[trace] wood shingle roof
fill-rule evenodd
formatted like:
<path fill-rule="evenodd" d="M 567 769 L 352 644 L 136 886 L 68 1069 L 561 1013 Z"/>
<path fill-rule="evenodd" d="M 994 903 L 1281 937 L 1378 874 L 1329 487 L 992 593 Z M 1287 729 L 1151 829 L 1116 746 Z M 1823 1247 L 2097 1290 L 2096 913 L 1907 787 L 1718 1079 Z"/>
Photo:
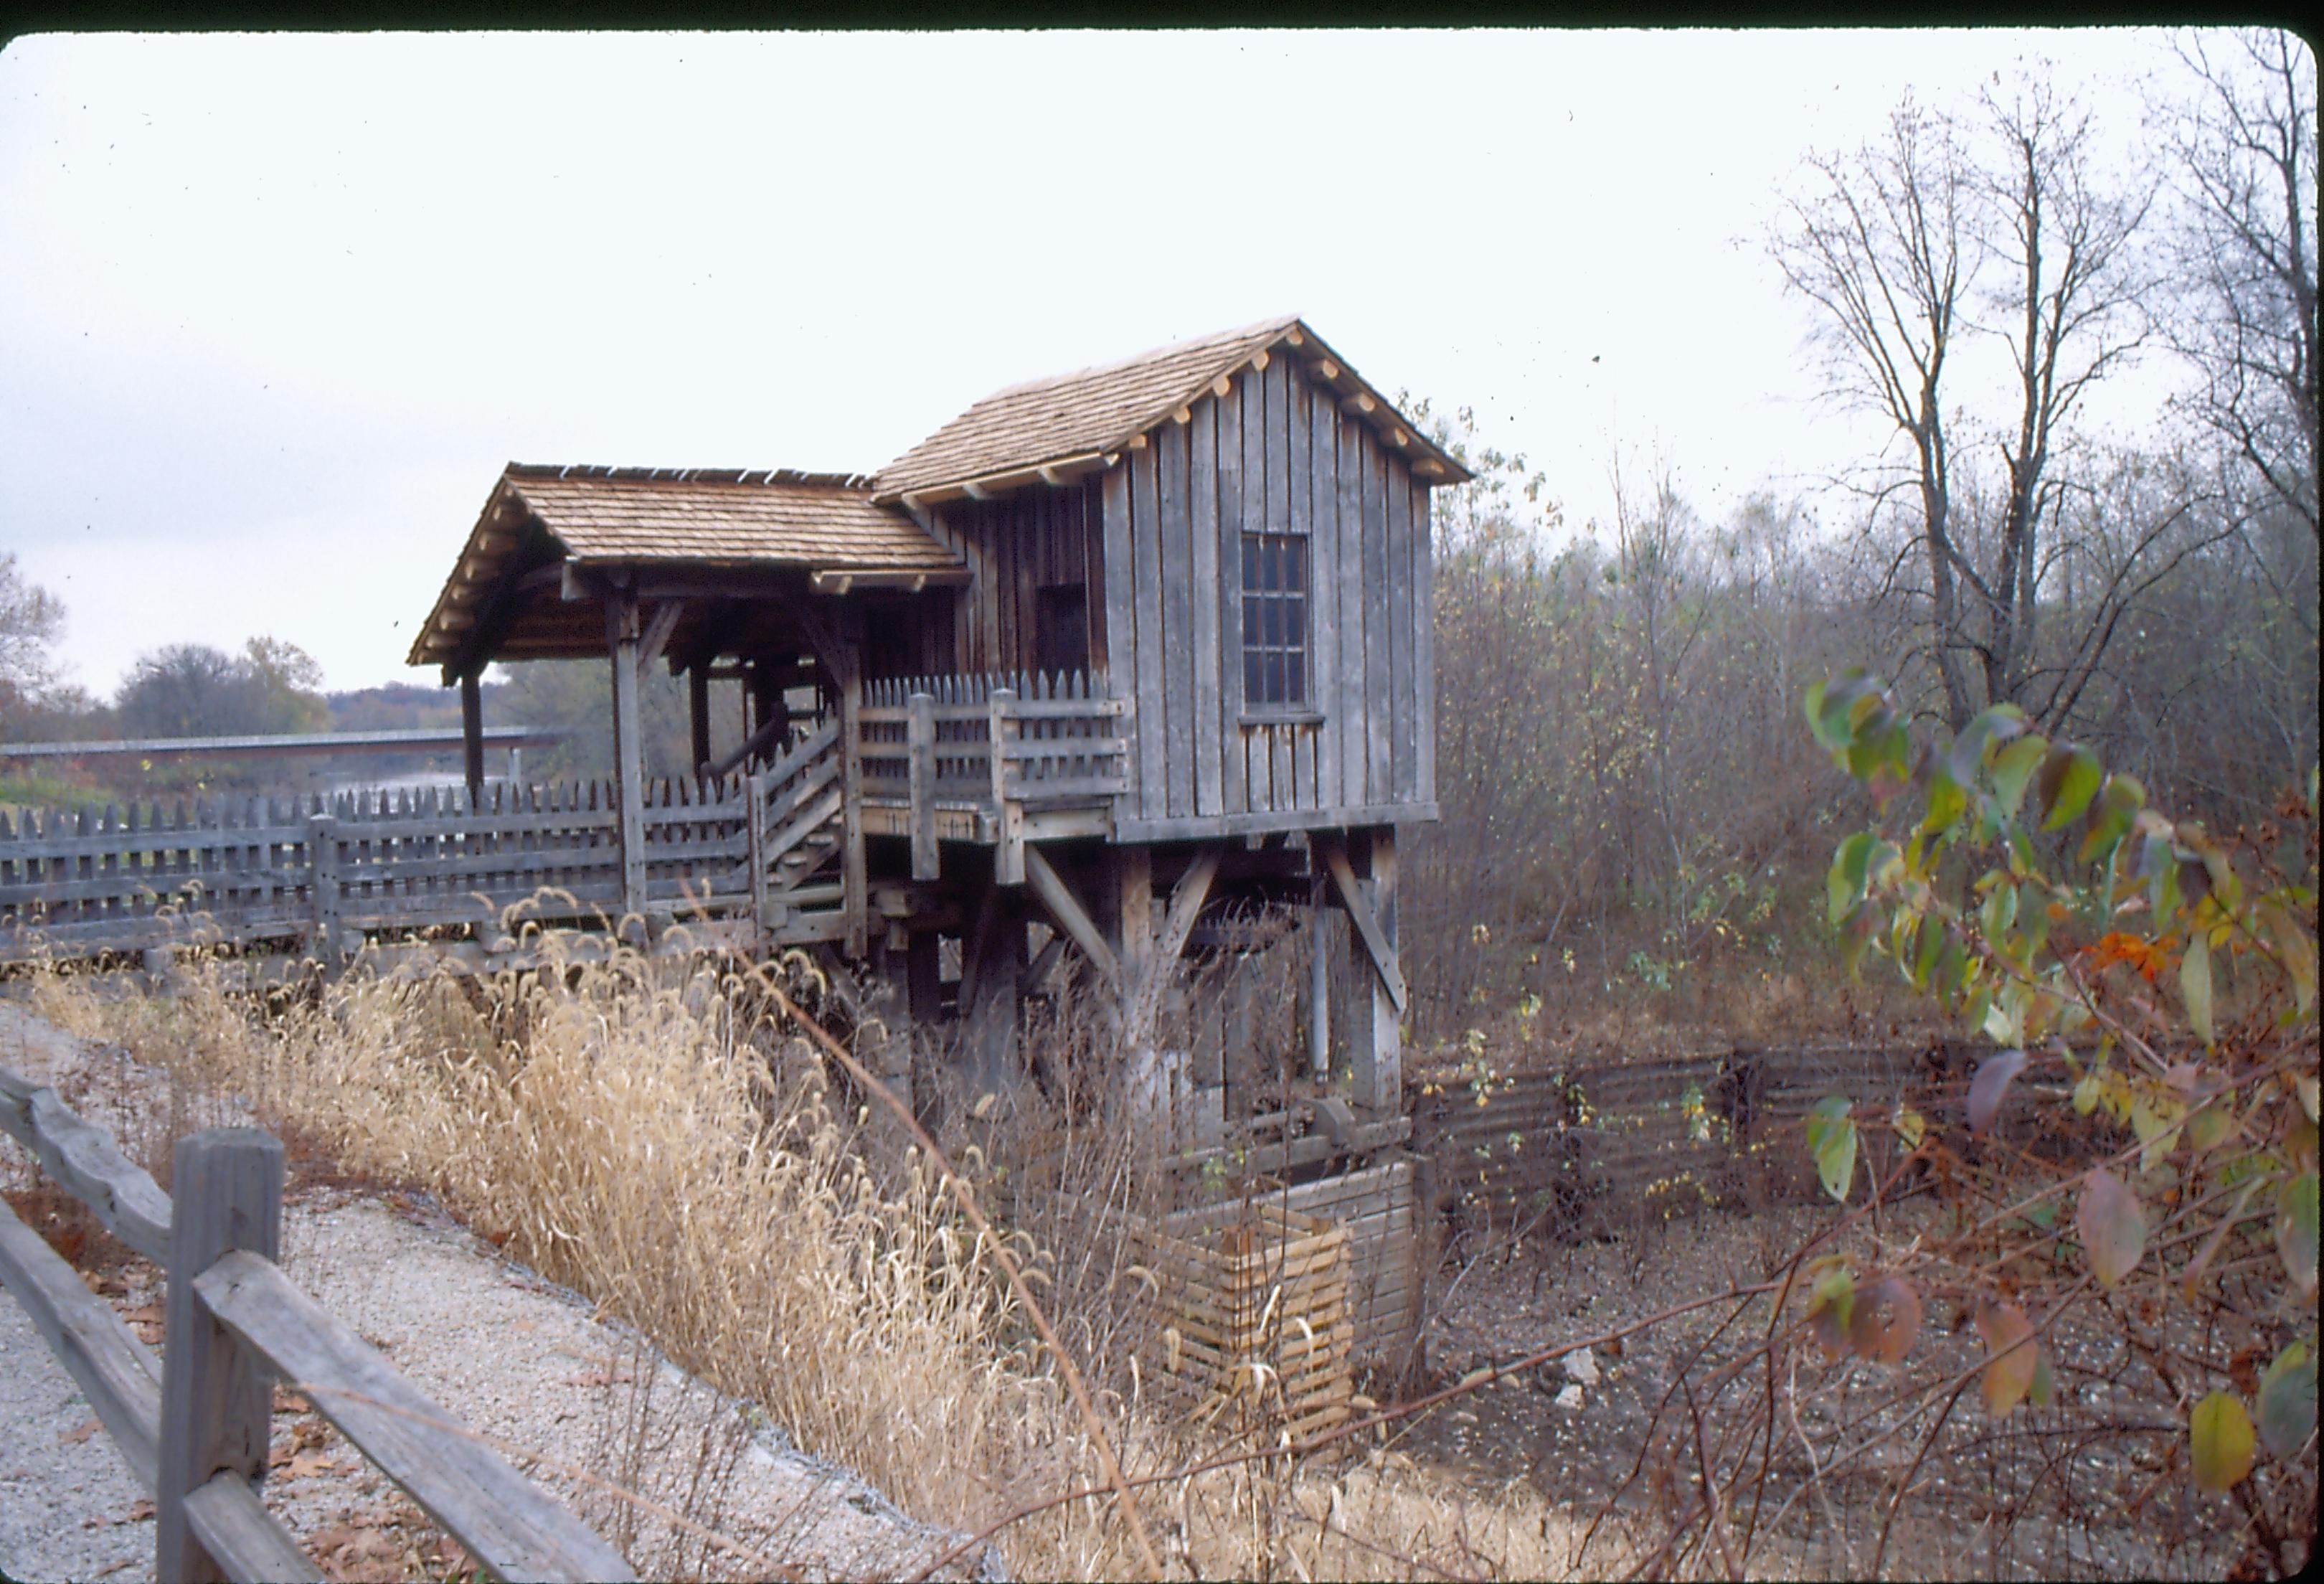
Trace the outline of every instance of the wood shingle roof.
<path fill-rule="evenodd" d="M 669 560 L 711 565 L 773 565 L 829 570 L 932 570 L 957 567 L 961 562 L 899 509 L 875 504 L 862 480 L 847 476 L 763 472 L 510 466 L 503 477 L 514 493 L 579 562 Z"/>
<path fill-rule="evenodd" d="M 1214 382 L 1282 348 L 1305 358 L 1311 376 L 1342 393 L 1354 410 L 1409 455 L 1433 462 L 1436 481 L 1466 479 L 1467 470 L 1405 422 L 1394 405 L 1348 368 L 1295 314 L 1156 349 L 1119 362 L 1009 387 L 985 398 L 882 468 L 872 480 L 874 497 L 884 502 L 955 489 L 971 481 L 999 480 L 1065 462 L 1086 462 L 1122 448 L 1212 391 Z"/>
<path fill-rule="evenodd" d="M 716 569 L 793 568 L 816 572 L 960 574 L 964 564 L 899 509 L 874 503 L 862 477 L 772 470 L 669 469 L 508 464 L 409 653 L 409 664 L 438 663 L 457 648 L 486 594 L 526 551 L 528 532 L 546 533 L 558 556 L 580 565 L 668 562 Z"/>

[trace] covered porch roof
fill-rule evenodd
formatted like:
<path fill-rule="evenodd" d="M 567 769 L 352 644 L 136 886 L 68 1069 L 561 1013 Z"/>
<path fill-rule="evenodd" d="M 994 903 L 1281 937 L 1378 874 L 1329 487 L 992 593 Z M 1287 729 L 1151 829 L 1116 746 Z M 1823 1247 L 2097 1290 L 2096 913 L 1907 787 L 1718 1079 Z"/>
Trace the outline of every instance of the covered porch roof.
<path fill-rule="evenodd" d="M 442 666 L 447 681 L 491 661 L 592 657 L 607 652 L 604 592 L 613 586 L 685 601 L 659 636 L 669 653 L 707 658 L 752 642 L 754 622 L 736 604 L 767 602 L 762 619 L 794 628 L 779 608 L 783 597 L 868 587 L 914 588 L 965 580 L 967 568 L 902 510 L 873 502 L 867 480 L 853 476 L 770 470 L 733 471 L 511 465 L 499 479 L 410 651 L 409 664 Z"/>

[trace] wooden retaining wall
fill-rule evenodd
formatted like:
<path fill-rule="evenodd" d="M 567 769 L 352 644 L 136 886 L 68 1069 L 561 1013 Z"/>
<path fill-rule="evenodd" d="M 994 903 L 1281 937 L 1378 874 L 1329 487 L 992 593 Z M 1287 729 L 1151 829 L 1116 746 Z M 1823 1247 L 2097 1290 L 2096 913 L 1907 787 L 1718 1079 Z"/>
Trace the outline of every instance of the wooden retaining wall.
<path fill-rule="evenodd" d="M 1711 1205 L 1811 1202 L 1819 1191 L 1801 1142 L 1801 1125 L 1812 1105 L 1828 1094 L 1848 1095 L 1875 1160 L 1894 1144 L 1884 1124 L 1899 1101 L 1907 1101 L 1935 1123 L 1957 1117 L 1975 1051 L 1950 1042 L 1837 1043 L 1582 1062 L 1564 1070 L 1510 1075 L 1479 1088 L 1458 1068 L 1434 1067 L 1416 1077 L 1414 1148 L 1437 1163 L 1440 1209 L 1458 1204 L 1491 1216 L 1497 1227 L 1530 1223 L 1572 1237 L 1619 1231 L 1641 1216 L 1678 1213 Z"/>

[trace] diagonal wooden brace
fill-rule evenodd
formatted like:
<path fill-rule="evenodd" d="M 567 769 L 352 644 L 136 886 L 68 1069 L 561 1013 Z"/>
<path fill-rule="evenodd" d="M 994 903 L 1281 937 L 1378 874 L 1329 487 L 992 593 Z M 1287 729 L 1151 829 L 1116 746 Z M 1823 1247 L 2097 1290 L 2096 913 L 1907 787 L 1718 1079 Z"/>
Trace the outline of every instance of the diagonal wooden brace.
<path fill-rule="evenodd" d="M 1124 1040 L 1133 1050 L 1141 1047 L 1149 1036 L 1160 1005 L 1163 989 L 1175 971 L 1179 958 L 1209 893 L 1223 854 L 1223 846 L 1213 845 L 1201 850 L 1176 884 L 1160 935 L 1154 943 L 1144 982 L 1135 989 Z"/>
<path fill-rule="evenodd" d="M 1120 980 L 1120 964 L 1094 922 L 1038 848 L 1028 842 L 1023 849 L 1026 876 L 1047 910 L 1108 982 L 1118 989 Z"/>
<path fill-rule="evenodd" d="M 1343 843 L 1338 838 L 1310 838 L 1325 859 L 1342 905 L 1365 946 L 1382 984 L 1399 1014 L 1407 1009 L 1407 989 L 1400 971 L 1397 949 L 1383 932 L 1369 899 L 1353 873 Z"/>

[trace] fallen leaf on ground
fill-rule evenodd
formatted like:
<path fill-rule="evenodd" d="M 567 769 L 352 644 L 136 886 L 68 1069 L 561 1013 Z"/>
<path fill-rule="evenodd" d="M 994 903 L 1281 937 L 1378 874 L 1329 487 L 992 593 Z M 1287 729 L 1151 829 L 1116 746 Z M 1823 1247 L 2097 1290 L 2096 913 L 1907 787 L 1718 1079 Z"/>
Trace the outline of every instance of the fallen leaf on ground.
<path fill-rule="evenodd" d="M 102 1428 L 101 1422 L 94 1418 L 80 1425 L 60 1433 L 58 1439 L 60 1443 L 76 1445 L 83 1443 Z"/>

